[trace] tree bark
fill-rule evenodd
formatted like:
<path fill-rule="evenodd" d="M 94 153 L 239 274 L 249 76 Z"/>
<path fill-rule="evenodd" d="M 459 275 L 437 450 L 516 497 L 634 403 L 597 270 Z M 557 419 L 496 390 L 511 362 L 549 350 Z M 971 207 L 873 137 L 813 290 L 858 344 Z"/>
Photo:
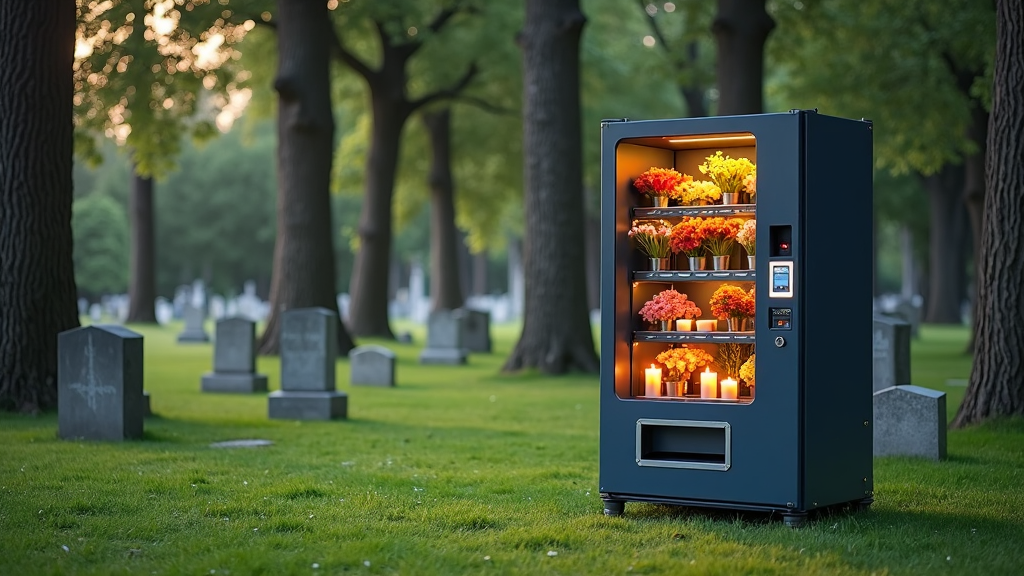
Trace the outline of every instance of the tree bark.
<path fill-rule="evenodd" d="M 9 2 L 0 4 L 0 410 L 32 412 L 57 407 L 57 334 L 78 326 L 71 220 L 73 195 L 72 171 L 73 133 L 71 102 L 73 95 L 73 60 L 76 8 L 75 2 Z"/>
<path fill-rule="evenodd" d="M 923 184 L 929 199 L 929 261 L 927 299 L 924 321 L 930 323 L 961 324 L 961 304 L 965 293 L 966 277 L 966 258 L 967 220 L 963 205 L 964 167 L 948 164 L 937 173 L 923 178 Z"/>
<path fill-rule="evenodd" d="M 989 115 L 980 102 L 973 100 L 972 121 L 968 128 L 968 137 L 978 145 L 978 152 L 965 156 L 965 180 L 963 194 L 963 200 L 967 208 L 972 241 L 971 246 L 971 253 L 974 271 L 974 290 L 970 293 L 971 313 L 971 336 L 965 351 L 971 354 L 974 350 L 978 312 L 977 307 L 977 288 L 979 276 L 978 263 L 980 259 L 980 247 L 982 243 L 982 230 L 985 194 L 985 164 Z"/>
<path fill-rule="evenodd" d="M 522 335 L 502 369 L 507 372 L 533 367 L 545 373 L 563 373 L 570 370 L 597 372 L 598 366 L 589 319 L 585 281 L 584 220 L 579 85 L 579 45 L 581 32 L 586 20 L 579 7 L 579 0 L 526 0 L 525 21 L 519 40 L 523 56 L 523 123 L 525 230 L 524 240 L 525 304 Z"/>
<path fill-rule="evenodd" d="M 155 304 L 156 292 L 155 283 L 155 221 L 153 207 L 153 178 L 139 174 L 133 164 L 130 178 L 129 205 L 131 236 L 129 271 L 129 310 L 126 323 L 156 323 Z"/>
<path fill-rule="evenodd" d="M 716 71 L 719 95 L 717 115 L 729 115 L 761 113 L 763 109 L 763 67 L 765 42 L 776 24 L 765 8 L 765 0 L 718 0 L 718 11 L 711 28 L 716 40 L 717 50 Z"/>
<path fill-rule="evenodd" d="M 996 0 L 997 24 L 997 40 L 993 82 L 993 98 L 988 131 L 986 162 L 987 193 L 983 221 L 979 268 L 975 358 L 964 399 L 951 425 L 957 429 L 997 416 L 1024 415 L 1024 327 L 1020 321 L 1024 314 L 1024 168 L 1024 65 L 1024 5 L 1018 0 Z"/>
<path fill-rule="evenodd" d="M 430 262 L 430 282 L 431 310 L 454 310 L 464 305 L 459 262 L 459 236 L 455 221 L 454 184 L 451 169 L 451 107 L 444 107 L 433 111 L 420 113 L 428 133 L 431 149 L 431 160 L 428 181 L 431 195 Z"/>
<path fill-rule="evenodd" d="M 277 22 L 279 65 L 274 87 L 278 94 L 278 182 L 277 227 L 270 298 L 270 315 L 259 345 L 259 354 L 276 354 L 279 349 L 280 316 L 283 312 L 294 308 L 321 307 L 338 312 L 335 285 L 335 268 L 329 187 L 333 152 L 334 121 L 331 108 L 329 69 L 329 15 L 325 4 L 316 0 L 278 0 Z M 339 316 L 338 325 L 338 352 L 345 356 L 353 346 L 353 342 Z"/>

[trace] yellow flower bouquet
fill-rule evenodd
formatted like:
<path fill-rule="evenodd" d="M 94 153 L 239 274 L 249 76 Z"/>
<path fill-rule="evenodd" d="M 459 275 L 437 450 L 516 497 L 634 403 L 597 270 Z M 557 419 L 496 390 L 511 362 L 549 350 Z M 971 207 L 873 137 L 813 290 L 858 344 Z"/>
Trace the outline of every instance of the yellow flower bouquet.
<path fill-rule="evenodd" d="M 719 187 L 712 182 L 706 181 L 696 181 L 691 179 L 685 180 L 676 187 L 672 196 L 675 199 L 682 205 L 689 206 L 713 203 L 721 198 L 721 191 Z"/>
<path fill-rule="evenodd" d="M 740 368 L 739 373 L 740 378 L 744 380 L 748 386 L 754 387 L 755 383 L 755 358 L 756 354 L 752 354 Z"/>
<path fill-rule="evenodd" d="M 746 185 L 746 179 L 750 174 L 755 173 L 755 165 L 746 158 L 740 158 L 734 159 L 718 151 L 714 155 L 708 156 L 703 164 L 699 166 L 700 172 L 708 177 L 712 182 L 718 186 L 722 194 L 736 194 L 744 190 Z"/>
<path fill-rule="evenodd" d="M 666 379 L 683 381 L 688 379 L 691 374 L 699 367 L 703 367 L 713 362 L 715 357 L 701 349 L 683 346 L 666 350 L 657 355 L 656 361 L 662 364 L 667 370 Z"/>

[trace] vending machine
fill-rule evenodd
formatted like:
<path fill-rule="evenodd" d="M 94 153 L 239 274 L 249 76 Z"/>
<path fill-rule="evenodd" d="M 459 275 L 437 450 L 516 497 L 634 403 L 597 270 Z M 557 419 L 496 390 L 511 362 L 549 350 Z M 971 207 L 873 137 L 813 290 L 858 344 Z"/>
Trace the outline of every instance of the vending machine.
<path fill-rule="evenodd" d="M 872 503 L 872 131 L 871 121 L 828 117 L 810 109 L 785 113 L 649 121 L 607 120 L 602 123 L 600 492 L 608 515 L 623 514 L 626 502 L 646 502 L 779 513 L 788 525 L 800 526 L 812 510 L 847 505 L 863 507 Z"/>

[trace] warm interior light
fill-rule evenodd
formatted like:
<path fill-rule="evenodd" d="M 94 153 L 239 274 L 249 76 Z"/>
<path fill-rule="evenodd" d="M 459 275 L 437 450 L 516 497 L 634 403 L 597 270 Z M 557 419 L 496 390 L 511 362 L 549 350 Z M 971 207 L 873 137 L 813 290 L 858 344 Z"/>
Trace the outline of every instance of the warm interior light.
<path fill-rule="evenodd" d="M 755 138 L 750 135 L 744 135 L 740 136 L 718 136 L 671 138 L 670 137 L 667 142 L 674 143 L 709 142 L 719 142 L 741 140 L 752 140 Z"/>

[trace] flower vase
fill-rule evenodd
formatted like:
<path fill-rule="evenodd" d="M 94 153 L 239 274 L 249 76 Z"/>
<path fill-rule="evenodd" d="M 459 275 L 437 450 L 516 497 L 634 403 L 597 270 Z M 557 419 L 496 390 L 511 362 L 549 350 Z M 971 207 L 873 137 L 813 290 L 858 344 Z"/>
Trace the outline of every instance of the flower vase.
<path fill-rule="evenodd" d="M 697 271 L 704 270 L 706 262 L 704 256 L 688 256 L 689 267 L 691 271 Z"/>
<path fill-rule="evenodd" d="M 672 320 L 661 320 L 660 323 L 660 327 L 661 331 L 670 331 L 670 327 L 672 323 Z"/>
<path fill-rule="evenodd" d="M 683 396 L 683 392 L 680 387 L 681 382 L 676 380 L 664 380 L 665 392 L 665 397 L 679 397 Z"/>
<path fill-rule="evenodd" d="M 728 255 L 721 256 L 713 255 L 713 267 L 715 271 L 728 270 L 729 268 L 729 262 L 730 256 Z"/>
<path fill-rule="evenodd" d="M 727 193 L 723 192 L 722 195 L 723 205 L 731 205 L 738 204 L 739 197 L 739 193 Z"/>
<path fill-rule="evenodd" d="M 668 196 L 652 196 L 653 204 L 654 207 L 659 207 L 663 208 L 668 206 Z"/>
<path fill-rule="evenodd" d="M 745 318 L 737 317 L 733 317 L 729 316 L 727 320 L 728 324 L 728 330 L 732 332 L 737 332 L 744 331 Z"/>
<path fill-rule="evenodd" d="M 747 256 L 748 268 L 750 270 L 754 270 L 755 268 L 756 263 L 756 259 L 754 255 L 749 255 Z"/>
<path fill-rule="evenodd" d="M 658 271 L 665 270 L 669 269 L 670 265 L 670 258 L 665 257 L 665 258 L 650 257 L 650 263 L 652 271 Z"/>

